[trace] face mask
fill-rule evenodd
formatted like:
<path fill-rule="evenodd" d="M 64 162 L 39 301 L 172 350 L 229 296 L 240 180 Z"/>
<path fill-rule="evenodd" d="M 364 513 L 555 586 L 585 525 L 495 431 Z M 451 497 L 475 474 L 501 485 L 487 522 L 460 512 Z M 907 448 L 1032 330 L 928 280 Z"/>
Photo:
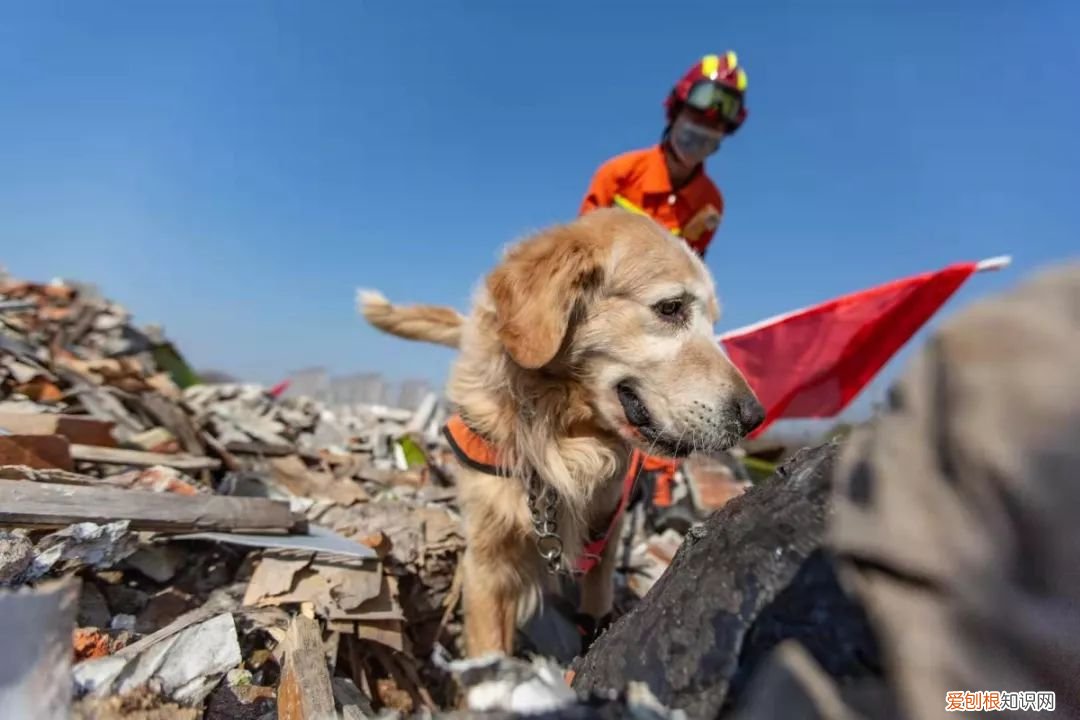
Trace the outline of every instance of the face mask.
<path fill-rule="evenodd" d="M 684 119 L 679 119 L 671 128 L 669 139 L 676 156 L 686 165 L 695 166 L 718 149 L 723 137 L 723 132 L 707 128 Z"/>

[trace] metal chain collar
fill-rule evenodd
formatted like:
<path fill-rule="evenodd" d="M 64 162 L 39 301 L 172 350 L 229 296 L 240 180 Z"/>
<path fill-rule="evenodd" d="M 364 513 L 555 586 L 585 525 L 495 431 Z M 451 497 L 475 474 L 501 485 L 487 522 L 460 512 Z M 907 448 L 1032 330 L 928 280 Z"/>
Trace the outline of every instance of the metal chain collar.
<path fill-rule="evenodd" d="M 538 553 L 546 561 L 548 572 L 554 574 L 567 571 L 561 567 L 563 544 L 558 532 L 557 517 L 559 506 L 559 494 L 540 480 L 534 472 L 526 484 L 527 494 L 527 503 L 536 536 Z M 602 558 L 598 555 L 583 550 L 583 555 L 599 562 Z M 571 569 L 569 575 L 579 576 L 584 573 L 578 569 Z M 542 508 L 538 505 L 541 500 L 545 501 Z"/>
<path fill-rule="evenodd" d="M 540 555 L 547 563 L 549 573 L 556 574 L 560 568 L 563 546 L 557 531 L 558 494 L 539 479 L 535 471 L 530 477 L 526 486 L 528 501 L 528 506 L 536 535 L 537 547 Z M 540 500 L 544 501 L 543 508 L 539 507 Z"/>

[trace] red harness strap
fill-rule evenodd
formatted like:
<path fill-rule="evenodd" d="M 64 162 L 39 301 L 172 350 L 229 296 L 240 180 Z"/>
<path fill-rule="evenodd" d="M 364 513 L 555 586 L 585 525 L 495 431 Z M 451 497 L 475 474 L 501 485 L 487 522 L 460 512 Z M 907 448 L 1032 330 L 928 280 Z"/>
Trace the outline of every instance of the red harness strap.
<path fill-rule="evenodd" d="M 586 544 L 578 561 L 578 570 L 583 573 L 587 573 L 600 562 L 603 553 L 619 520 L 624 513 L 634 488 L 637 477 L 639 473 L 644 455 L 635 449 L 631 454 L 623 480 L 620 502 L 607 528 L 603 535 Z"/>
<path fill-rule="evenodd" d="M 469 467 L 484 473 L 505 477 L 509 474 L 501 467 L 497 450 L 491 443 L 469 427 L 458 414 L 450 417 L 443 429 L 443 433 L 458 460 Z M 631 454 L 623 480 L 620 501 L 604 533 L 588 542 L 585 546 L 577 564 L 578 571 L 584 574 L 588 572 L 598 564 L 616 526 L 620 518 L 624 514 L 645 456 L 637 450 L 633 450 Z"/>

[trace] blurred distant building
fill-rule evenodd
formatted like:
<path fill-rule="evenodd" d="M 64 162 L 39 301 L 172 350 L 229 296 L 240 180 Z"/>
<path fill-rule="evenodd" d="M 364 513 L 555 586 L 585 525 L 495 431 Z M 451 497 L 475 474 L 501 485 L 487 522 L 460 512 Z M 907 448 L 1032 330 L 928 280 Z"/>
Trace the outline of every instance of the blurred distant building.
<path fill-rule="evenodd" d="M 369 404 L 388 405 L 390 400 L 389 386 L 380 373 L 356 373 L 333 378 L 330 383 L 332 402 L 337 405 Z"/>
<path fill-rule="evenodd" d="M 284 393 L 284 397 L 307 397 L 322 403 L 328 403 L 331 399 L 331 389 L 329 376 L 326 369 L 322 367 L 312 367 L 295 371 L 289 374 L 290 385 Z"/>
<path fill-rule="evenodd" d="M 331 377 L 324 367 L 312 367 L 294 371 L 289 375 L 290 385 L 283 395 L 287 397 L 305 396 L 313 399 L 331 408 L 344 408 L 359 405 L 381 405 L 416 410 L 426 395 L 436 390 L 428 380 L 421 378 L 406 379 L 396 387 L 385 379 L 382 374 L 374 372 L 355 373 Z"/>
<path fill-rule="evenodd" d="M 399 392 L 398 398 L 397 407 L 410 410 L 416 410 L 426 395 L 432 392 L 432 385 L 425 379 L 407 379 L 402 382 Z"/>

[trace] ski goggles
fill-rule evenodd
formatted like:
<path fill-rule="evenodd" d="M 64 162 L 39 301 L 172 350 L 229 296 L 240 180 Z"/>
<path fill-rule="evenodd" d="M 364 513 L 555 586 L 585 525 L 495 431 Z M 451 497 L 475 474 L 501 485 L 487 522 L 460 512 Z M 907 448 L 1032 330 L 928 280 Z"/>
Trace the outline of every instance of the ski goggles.
<path fill-rule="evenodd" d="M 692 86 L 687 96 L 686 104 L 691 107 L 703 113 L 713 121 L 722 121 L 730 125 L 736 125 L 742 108 L 742 99 L 741 95 L 726 87 L 710 81 L 701 81 Z"/>

